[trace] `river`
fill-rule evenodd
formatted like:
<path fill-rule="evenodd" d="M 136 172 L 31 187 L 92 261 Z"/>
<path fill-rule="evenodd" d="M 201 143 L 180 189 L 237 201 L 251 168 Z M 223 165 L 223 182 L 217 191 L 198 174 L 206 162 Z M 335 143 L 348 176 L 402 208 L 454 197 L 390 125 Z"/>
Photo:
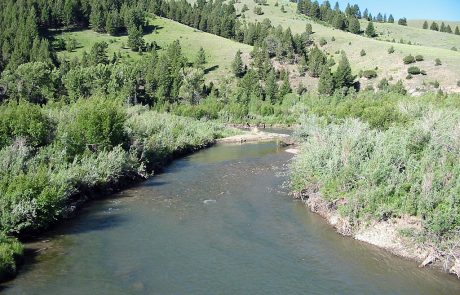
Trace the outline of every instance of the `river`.
<path fill-rule="evenodd" d="M 92 202 L 82 210 L 77 218 L 67 221 L 51 231 L 40 241 L 27 246 L 36 254 L 30 255 L 17 278 L 1 287 L 2 294 L 92 295 L 145 294 L 460 294 L 460 283 L 454 277 L 434 270 L 417 268 L 416 263 L 399 258 L 377 248 L 339 235 L 320 217 L 312 213 L 301 203 L 289 197 L 287 166 L 292 157 L 274 143 L 259 143 L 239 145 L 218 145 L 176 161 L 162 173 L 134 187 L 109 198 Z"/>

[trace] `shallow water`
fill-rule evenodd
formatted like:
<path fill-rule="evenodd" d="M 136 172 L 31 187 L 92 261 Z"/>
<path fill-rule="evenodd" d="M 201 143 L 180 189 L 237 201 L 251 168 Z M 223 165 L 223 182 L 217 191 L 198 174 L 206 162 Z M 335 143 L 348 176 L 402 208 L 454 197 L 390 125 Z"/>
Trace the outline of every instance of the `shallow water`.
<path fill-rule="evenodd" d="M 293 201 L 288 195 L 286 168 L 291 156 L 272 143 L 238 145 L 219 145 L 174 162 L 164 173 L 111 198 L 94 202 L 82 211 L 78 218 L 69 221 L 50 233 L 50 240 L 29 245 L 33 249 L 43 248 L 36 257 L 31 257 L 16 279 L 3 287 L 3 294 L 109 294 L 113 295 L 122 294 L 460 294 L 460 283 L 452 276 L 428 269 L 418 269 L 415 263 L 401 259 L 369 245 L 338 235 L 319 217 L 311 213 L 299 202 Z"/>

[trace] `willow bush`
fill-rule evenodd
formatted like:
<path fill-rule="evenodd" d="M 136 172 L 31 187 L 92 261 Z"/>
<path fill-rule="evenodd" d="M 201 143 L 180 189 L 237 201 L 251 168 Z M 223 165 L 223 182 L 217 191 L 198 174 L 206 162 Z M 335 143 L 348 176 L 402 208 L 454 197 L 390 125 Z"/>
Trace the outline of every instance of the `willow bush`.
<path fill-rule="evenodd" d="M 312 116 L 305 118 L 298 134 L 304 141 L 301 152 L 292 165 L 293 172 L 292 177 L 294 188 L 299 191 L 306 188 L 318 187 L 325 200 L 332 201 L 343 197 L 348 201 L 338 209 L 356 225 L 371 219 L 380 220 L 407 214 L 420 217 L 424 222 L 426 233 L 441 238 L 453 237 L 460 229 L 460 142 L 460 114 L 459 110 L 435 109 L 416 103 L 406 103 L 400 106 L 399 112 L 411 118 L 410 122 L 402 126 L 395 125 L 383 130 L 371 128 L 369 124 L 356 119 L 346 119 L 342 122 L 327 124 L 326 120 Z"/>

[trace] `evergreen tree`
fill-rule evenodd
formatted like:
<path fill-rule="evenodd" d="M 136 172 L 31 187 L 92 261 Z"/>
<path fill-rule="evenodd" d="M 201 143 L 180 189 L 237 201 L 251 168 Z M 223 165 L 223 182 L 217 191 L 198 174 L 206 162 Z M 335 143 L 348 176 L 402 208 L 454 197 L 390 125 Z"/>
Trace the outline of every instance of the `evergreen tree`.
<path fill-rule="evenodd" d="M 200 68 L 204 68 L 204 66 L 206 63 L 206 55 L 204 50 L 201 46 L 197 54 L 195 62 L 195 67 Z"/>
<path fill-rule="evenodd" d="M 446 31 L 446 25 L 443 21 L 441 24 L 441 29 L 440 27 L 439 31 L 444 32 Z"/>
<path fill-rule="evenodd" d="M 394 23 L 394 18 L 392 14 L 390 14 L 388 18 L 388 23 Z"/>
<path fill-rule="evenodd" d="M 319 48 L 315 46 L 310 52 L 308 58 L 308 67 L 309 75 L 312 77 L 319 77 L 323 68 L 326 63 L 327 60 L 325 55 L 324 54 Z"/>
<path fill-rule="evenodd" d="M 292 89 L 290 85 L 289 77 L 289 73 L 286 72 L 283 79 L 283 82 L 279 90 L 279 97 L 282 98 L 287 94 L 291 93 L 292 91 Z"/>
<path fill-rule="evenodd" d="M 312 25 L 308 23 L 306 26 L 305 31 L 308 35 L 311 35 L 313 33 L 312 29 Z M 458 30 L 458 27 L 457 28 Z"/>
<path fill-rule="evenodd" d="M 319 79 L 318 86 L 318 93 L 322 95 L 327 95 L 329 96 L 333 94 L 335 89 L 334 80 L 334 78 L 329 68 L 327 66 L 322 72 Z"/>
<path fill-rule="evenodd" d="M 362 17 L 365 19 L 368 19 L 369 15 L 368 9 L 366 8 L 363 13 Z"/>
<path fill-rule="evenodd" d="M 425 20 L 423 24 L 423 29 L 428 29 L 428 22 Z"/>
<path fill-rule="evenodd" d="M 96 42 L 91 49 L 91 51 L 88 59 L 91 65 L 104 64 L 108 64 L 108 58 L 107 51 L 108 45 L 106 42 L 102 41 L 103 42 Z"/>
<path fill-rule="evenodd" d="M 407 19 L 405 18 L 401 18 L 398 20 L 398 24 L 403 26 L 407 26 Z"/>
<path fill-rule="evenodd" d="M 275 71 L 272 69 L 268 75 L 265 87 L 265 92 L 266 100 L 271 102 L 273 104 L 277 102 L 278 86 L 277 84 Z"/>
<path fill-rule="evenodd" d="M 445 32 L 451 34 L 452 33 L 452 29 L 450 25 L 447 25 L 446 28 Z"/>
<path fill-rule="evenodd" d="M 378 13 L 377 17 L 376 18 L 377 22 L 383 22 L 383 17 L 381 13 Z"/>
<path fill-rule="evenodd" d="M 117 34 L 119 25 L 119 17 L 117 12 L 116 11 L 112 11 L 108 13 L 106 20 L 106 25 L 105 29 L 107 33 L 113 36 Z"/>
<path fill-rule="evenodd" d="M 455 33 L 455 35 L 460 35 L 460 30 L 458 26 L 456 26 Z"/>
<path fill-rule="evenodd" d="M 355 17 L 351 17 L 349 20 L 348 29 L 351 33 L 355 34 L 359 34 L 361 30 L 360 25 L 360 24 L 359 20 Z"/>
<path fill-rule="evenodd" d="M 446 27 L 444 22 L 442 22 L 440 27 L 440 31 L 443 32 L 447 31 L 446 30 Z"/>
<path fill-rule="evenodd" d="M 432 22 L 431 27 L 430 25 L 430 30 L 439 31 L 439 27 L 437 23 L 436 22 Z"/>
<path fill-rule="evenodd" d="M 241 77 L 245 74 L 244 65 L 241 56 L 242 53 L 239 49 L 236 54 L 232 63 L 232 68 L 233 72 L 236 77 Z"/>
<path fill-rule="evenodd" d="M 345 53 L 342 53 L 341 59 L 339 63 L 336 71 L 334 74 L 334 81 L 336 88 L 340 89 L 344 88 L 348 88 L 352 86 L 355 78 L 352 74 L 351 66 Z"/>
<path fill-rule="evenodd" d="M 376 34 L 374 26 L 372 21 L 371 20 L 368 24 L 367 28 L 366 28 L 365 33 L 368 37 L 372 37 L 371 38 L 376 36 Z"/>
<path fill-rule="evenodd" d="M 336 29 L 343 30 L 346 28 L 345 19 L 344 15 L 341 13 L 336 13 L 333 19 L 332 24 Z"/>
<path fill-rule="evenodd" d="M 134 51 L 142 51 L 145 45 L 145 43 L 143 37 L 142 27 L 141 26 L 137 27 L 133 25 L 128 29 L 128 46 Z"/>

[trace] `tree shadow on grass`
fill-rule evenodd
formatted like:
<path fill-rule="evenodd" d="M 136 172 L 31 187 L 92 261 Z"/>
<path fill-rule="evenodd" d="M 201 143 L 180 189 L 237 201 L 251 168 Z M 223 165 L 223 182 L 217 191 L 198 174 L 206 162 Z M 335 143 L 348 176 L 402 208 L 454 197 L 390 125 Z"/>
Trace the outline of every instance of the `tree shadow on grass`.
<path fill-rule="evenodd" d="M 215 65 L 213 66 L 208 68 L 204 70 L 204 73 L 207 74 L 218 69 L 219 67 L 219 65 Z"/>

